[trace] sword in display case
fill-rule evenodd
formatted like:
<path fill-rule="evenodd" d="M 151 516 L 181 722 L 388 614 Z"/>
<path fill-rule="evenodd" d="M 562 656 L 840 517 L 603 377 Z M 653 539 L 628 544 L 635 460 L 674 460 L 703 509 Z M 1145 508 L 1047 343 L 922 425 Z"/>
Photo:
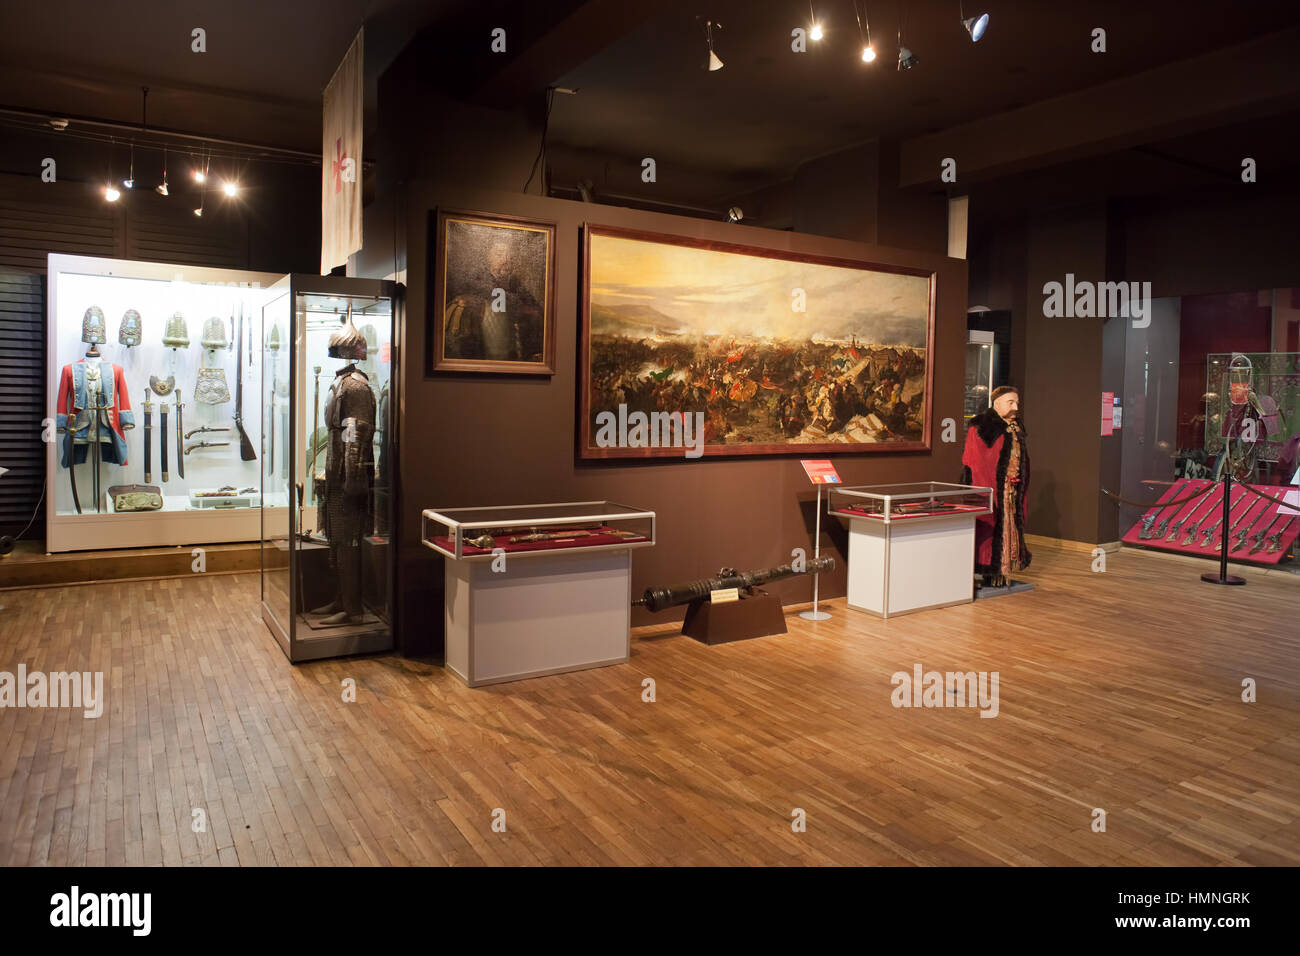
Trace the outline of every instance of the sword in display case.
<path fill-rule="evenodd" d="M 1143 527 L 1139 534 L 1139 538 L 1144 540 L 1162 537 L 1168 527 L 1169 522 L 1172 517 L 1181 507 L 1181 503 L 1176 505 L 1173 512 L 1167 515 L 1157 528 L 1153 530 L 1153 526 L 1158 518 L 1168 510 L 1168 504 L 1157 506 L 1154 513 L 1143 517 Z M 1169 500 L 1175 500 L 1186 485 L 1176 487 L 1171 495 Z"/>
<path fill-rule="evenodd" d="M 152 455 L 151 444 L 153 425 L 152 417 L 154 405 L 150 401 L 150 389 L 146 388 L 143 406 L 144 420 L 144 438 L 143 442 L 144 460 L 144 484 L 152 484 L 152 474 L 151 469 Z"/>

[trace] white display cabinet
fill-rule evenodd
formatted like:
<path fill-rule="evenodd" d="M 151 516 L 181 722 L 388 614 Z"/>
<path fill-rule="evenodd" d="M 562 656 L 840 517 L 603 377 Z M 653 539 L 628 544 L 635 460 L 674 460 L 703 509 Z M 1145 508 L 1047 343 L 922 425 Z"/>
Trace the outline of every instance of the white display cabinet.
<path fill-rule="evenodd" d="M 51 552 L 259 540 L 261 507 L 286 508 L 288 500 L 264 501 L 260 494 L 261 421 L 260 314 L 276 274 L 52 254 L 48 258 L 46 513 L 46 548 Z M 84 389 L 89 345 L 83 342 L 83 317 L 94 306 L 104 316 L 104 343 L 96 345 L 100 380 L 110 384 L 113 399 L 104 412 L 97 468 L 88 425 L 73 454 L 78 497 L 74 500 L 65 433 L 57 432 L 62 391 Z M 117 514 L 107 489 L 127 485 L 149 485 L 159 490 L 161 509 Z M 184 319 L 189 345 L 163 344 L 169 321 L 178 313 Z M 139 345 L 123 345 L 118 337 L 129 309 L 139 318 Z M 235 422 L 237 379 L 243 380 L 240 415 L 253 455 L 246 458 Z M 200 401 L 195 393 L 201 367 L 207 383 L 224 380 L 229 400 L 212 403 L 221 390 L 206 389 Z M 203 336 L 208 319 L 216 319 L 225 339 L 219 347 L 204 349 Z M 150 463 L 145 463 L 145 393 L 150 404 Z M 164 440 L 168 456 L 166 477 L 161 464 Z M 181 403 L 181 431 L 177 429 L 177 395 Z M 169 414 L 165 431 L 160 418 L 165 405 Z M 241 315 L 244 341 L 238 341 Z"/>
<path fill-rule="evenodd" d="M 828 512 L 849 525 L 848 583 L 847 606 L 883 617 L 970 602 L 974 595 L 975 521 L 992 513 L 992 489 L 939 482 L 923 482 L 888 485 L 830 488 Z"/>
<path fill-rule="evenodd" d="M 471 687 L 627 662 L 630 653 L 631 551 L 655 544 L 655 514 L 606 501 L 536 505 L 430 510 L 423 512 L 423 544 L 444 556 L 446 665 Z"/>

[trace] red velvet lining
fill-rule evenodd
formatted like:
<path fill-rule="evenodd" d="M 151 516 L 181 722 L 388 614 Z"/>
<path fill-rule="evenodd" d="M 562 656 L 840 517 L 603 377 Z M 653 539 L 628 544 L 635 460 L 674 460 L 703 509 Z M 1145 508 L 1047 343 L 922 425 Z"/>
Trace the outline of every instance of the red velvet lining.
<path fill-rule="evenodd" d="M 1170 519 L 1165 534 L 1148 539 L 1141 539 L 1142 517 L 1156 509 L 1156 505 L 1149 507 L 1122 538 L 1125 543 L 1161 550 L 1216 559 L 1220 556 L 1220 547 L 1214 547 L 1218 533 L 1210 537 L 1209 546 L 1203 546 L 1204 530 L 1214 524 L 1222 513 L 1222 485 L 1203 496 L 1175 508 L 1157 510 L 1153 530 L 1166 518 Z M 1229 560 L 1272 565 L 1278 564 L 1287 553 L 1291 544 L 1300 533 L 1300 514 L 1279 538 L 1279 549 L 1271 554 L 1261 550 L 1253 554 L 1248 553 L 1254 545 L 1253 535 L 1266 526 L 1265 543 L 1272 533 L 1281 531 L 1287 517 L 1278 518 L 1280 506 L 1233 484 L 1233 499 L 1243 496 L 1229 519 L 1229 526 L 1249 508 L 1248 514 L 1229 537 Z M 1184 483 L 1176 481 L 1158 499 L 1157 504 L 1183 498 L 1212 484 L 1207 478 Z M 1288 491 L 1295 492 L 1295 486 L 1255 485 L 1263 492 L 1277 498 L 1283 498 Z M 1191 516 L 1180 528 L 1175 542 L 1165 541 L 1170 527 L 1187 516 Z M 1182 545 L 1190 526 L 1200 520 L 1200 527 L 1191 545 Z M 1234 551 L 1238 531 L 1249 526 L 1250 531 L 1242 547 Z"/>
<path fill-rule="evenodd" d="M 528 542 L 509 543 L 508 538 L 529 533 L 517 531 L 495 534 L 496 542 L 493 549 L 478 548 L 462 540 L 462 555 L 467 556 L 491 554 L 495 548 L 500 548 L 506 553 L 569 549 L 579 547 L 610 546 L 648 541 L 646 536 L 625 537 L 608 533 L 616 530 L 609 526 L 602 526 L 597 529 L 583 529 L 592 533 L 573 538 Z M 450 536 L 438 536 L 432 539 L 433 544 L 454 554 L 454 545 Z M 477 537 L 482 533 L 492 534 L 492 531 L 468 531 L 469 537 Z M 539 529 L 539 533 L 554 533 L 564 529 Z"/>

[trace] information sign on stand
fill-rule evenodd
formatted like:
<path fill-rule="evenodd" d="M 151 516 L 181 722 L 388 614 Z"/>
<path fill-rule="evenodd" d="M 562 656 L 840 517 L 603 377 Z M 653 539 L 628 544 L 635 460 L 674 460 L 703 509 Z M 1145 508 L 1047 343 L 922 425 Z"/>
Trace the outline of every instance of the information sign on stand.
<path fill-rule="evenodd" d="M 817 499 L 815 525 L 815 549 L 814 558 L 820 558 L 820 519 L 822 511 L 821 490 L 824 484 L 840 484 L 841 480 L 831 460 L 800 460 L 810 482 L 817 487 Z M 831 615 L 819 609 L 819 574 L 814 574 L 814 600 L 812 610 L 801 612 L 800 618 L 817 621 L 830 619 Z"/>

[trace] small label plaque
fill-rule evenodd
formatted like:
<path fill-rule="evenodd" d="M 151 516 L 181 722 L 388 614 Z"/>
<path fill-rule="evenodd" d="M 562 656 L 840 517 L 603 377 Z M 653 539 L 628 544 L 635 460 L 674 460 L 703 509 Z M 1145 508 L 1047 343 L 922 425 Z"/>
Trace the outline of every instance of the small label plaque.
<path fill-rule="evenodd" d="M 739 589 L 734 587 L 732 588 L 713 590 L 710 593 L 710 599 L 711 603 L 725 603 L 737 601 L 739 598 Z"/>

